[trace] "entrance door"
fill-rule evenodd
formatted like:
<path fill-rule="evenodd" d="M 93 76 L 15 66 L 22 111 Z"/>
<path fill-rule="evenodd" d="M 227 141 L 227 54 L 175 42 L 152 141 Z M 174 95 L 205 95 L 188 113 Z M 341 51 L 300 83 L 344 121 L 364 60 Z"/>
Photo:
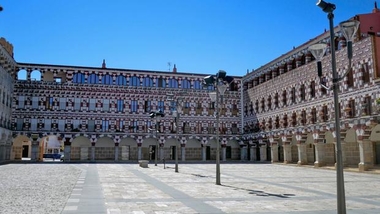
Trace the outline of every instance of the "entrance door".
<path fill-rule="evenodd" d="M 261 159 L 260 152 L 260 148 L 257 144 L 256 149 L 256 153 L 257 161 L 260 161 Z"/>
<path fill-rule="evenodd" d="M 211 153 L 211 149 L 210 146 L 207 146 L 206 149 L 206 160 L 210 160 Z"/>
<path fill-rule="evenodd" d="M 380 164 L 380 142 L 377 142 L 376 145 L 376 164 Z"/>
<path fill-rule="evenodd" d="M 149 151 L 150 155 L 149 156 L 149 160 L 155 160 L 156 150 L 156 146 L 154 145 L 150 145 L 149 147 Z"/>
<path fill-rule="evenodd" d="M 176 154 L 176 146 L 171 146 L 171 151 L 170 156 L 171 160 L 175 160 Z"/>
<path fill-rule="evenodd" d="M 227 146 L 226 149 L 226 159 L 231 159 L 232 157 L 232 151 L 231 146 Z"/>
<path fill-rule="evenodd" d="M 283 147 L 284 146 L 280 145 L 278 147 L 278 152 L 279 162 L 283 162 L 284 160 L 284 154 Z"/>
<path fill-rule="evenodd" d="M 23 145 L 22 156 L 24 158 L 28 158 L 29 152 L 29 145 Z"/>

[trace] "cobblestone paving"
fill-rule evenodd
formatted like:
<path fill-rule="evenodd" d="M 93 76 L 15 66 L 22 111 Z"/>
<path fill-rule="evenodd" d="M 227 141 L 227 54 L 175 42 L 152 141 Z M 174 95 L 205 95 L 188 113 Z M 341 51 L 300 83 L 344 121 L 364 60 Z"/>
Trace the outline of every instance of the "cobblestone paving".
<path fill-rule="evenodd" d="M 334 170 L 327 170 L 276 164 L 232 164 L 222 163 L 221 168 L 221 177 L 222 185 L 215 185 L 215 164 L 179 164 L 179 173 L 174 173 L 174 164 L 168 164 L 166 170 L 160 163 L 157 167 L 150 163 L 149 168 L 141 168 L 136 164 L 100 164 L 13 164 L 0 166 L 0 213 L 102 213 L 117 214 L 122 213 L 145 214 L 202 213 L 238 213 L 280 214 L 287 213 L 291 214 L 306 213 L 336 213 L 336 174 Z M 376 214 L 380 213 L 380 174 L 345 172 L 345 182 L 347 213 L 369 213 Z"/>

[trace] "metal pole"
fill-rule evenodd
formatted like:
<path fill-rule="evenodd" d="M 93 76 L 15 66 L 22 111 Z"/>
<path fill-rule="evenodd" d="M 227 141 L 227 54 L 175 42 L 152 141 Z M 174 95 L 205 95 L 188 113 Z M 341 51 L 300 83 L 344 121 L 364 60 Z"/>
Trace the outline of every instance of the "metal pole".
<path fill-rule="evenodd" d="M 334 27 L 333 23 L 334 15 L 331 11 L 328 16 L 330 27 L 330 46 L 332 66 L 333 78 L 333 87 L 334 99 L 335 121 L 336 140 L 337 154 L 337 165 L 336 169 L 337 177 L 337 214 L 346 214 L 346 204 L 345 197 L 344 181 L 343 166 L 342 159 L 341 136 L 340 129 L 339 106 L 339 100 L 338 96 L 339 84 L 339 78 L 336 69 L 335 49 L 334 34 Z"/>
<path fill-rule="evenodd" d="M 216 107 L 215 105 L 216 113 L 216 144 L 217 148 L 216 155 L 216 185 L 221 185 L 220 176 L 220 149 L 219 132 L 219 92 L 218 85 L 219 87 L 219 83 L 217 80 L 216 85 Z"/>
<path fill-rule="evenodd" d="M 158 131 L 158 128 L 157 115 L 155 115 L 156 128 L 155 132 L 156 140 L 155 157 L 155 166 L 157 166 L 157 162 L 158 150 L 158 133 L 157 135 Z"/>
<path fill-rule="evenodd" d="M 179 119 L 180 117 L 178 109 L 178 100 L 177 98 L 176 109 L 177 111 L 176 126 L 177 140 L 175 150 L 175 172 L 179 173 L 178 168 L 178 148 L 177 148 L 179 145 Z"/>

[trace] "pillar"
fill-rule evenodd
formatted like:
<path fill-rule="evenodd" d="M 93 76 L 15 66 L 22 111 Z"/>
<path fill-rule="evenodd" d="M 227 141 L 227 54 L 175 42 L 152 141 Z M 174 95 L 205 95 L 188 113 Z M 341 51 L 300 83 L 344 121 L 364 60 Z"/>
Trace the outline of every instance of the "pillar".
<path fill-rule="evenodd" d="M 223 144 L 221 145 L 222 149 L 222 161 L 226 161 L 226 144 Z"/>
<path fill-rule="evenodd" d="M 140 142 L 138 145 L 138 150 L 137 159 L 140 160 L 142 159 L 142 149 L 141 148 L 142 144 Z"/>
<path fill-rule="evenodd" d="M 260 144 L 260 161 L 267 161 L 267 146 L 266 144 L 262 144 L 261 146 Z"/>
<path fill-rule="evenodd" d="M 184 161 L 185 161 L 185 160 L 186 154 L 185 156 L 186 153 L 185 144 L 181 144 L 181 160 Z"/>
<path fill-rule="evenodd" d="M 278 144 L 277 142 L 273 142 L 272 144 L 271 142 L 271 160 L 272 158 L 271 162 L 273 163 L 275 162 L 279 162 L 279 157 L 278 153 L 279 155 L 278 148 Z"/>
<path fill-rule="evenodd" d="M 119 154 L 119 143 L 115 143 L 115 155 L 114 153 L 115 157 L 115 162 L 119 161 L 118 160 Z"/>
<path fill-rule="evenodd" d="M 250 148 L 250 161 L 257 161 L 257 160 L 256 145 L 251 145 Z"/>
<path fill-rule="evenodd" d="M 291 144 L 289 143 L 284 143 L 283 147 L 284 153 L 284 164 L 287 164 L 292 163 L 292 155 Z"/>
<path fill-rule="evenodd" d="M 358 164 L 359 170 L 360 171 L 366 171 L 372 167 L 374 166 L 374 156 L 373 145 L 372 141 L 368 140 L 361 140 L 359 141 L 358 142 L 359 146 L 360 158 L 360 163 Z"/>
<path fill-rule="evenodd" d="M 39 144 L 38 141 L 32 141 L 31 156 L 31 161 L 37 161 L 38 159 Z"/>
<path fill-rule="evenodd" d="M 92 142 L 91 153 L 91 161 L 95 161 L 95 142 Z"/>
<path fill-rule="evenodd" d="M 64 144 L 64 162 L 70 162 L 71 158 L 71 145 L 70 138 L 66 138 Z"/>
<path fill-rule="evenodd" d="M 315 157 L 316 161 L 314 163 L 314 167 L 319 167 L 324 166 L 326 165 L 325 160 L 325 144 L 320 142 L 316 142 L 318 143 L 314 143 L 315 149 Z"/>
<path fill-rule="evenodd" d="M 299 143 L 297 144 L 298 150 L 298 160 L 297 164 L 299 165 L 303 165 L 307 164 L 307 157 L 306 144 L 304 143 Z"/>
<path fill-rule="evenodd" d="M 206 147 L 208 147 L 204 144 L 202 144 L 202 161 L 206 161 Z"/>

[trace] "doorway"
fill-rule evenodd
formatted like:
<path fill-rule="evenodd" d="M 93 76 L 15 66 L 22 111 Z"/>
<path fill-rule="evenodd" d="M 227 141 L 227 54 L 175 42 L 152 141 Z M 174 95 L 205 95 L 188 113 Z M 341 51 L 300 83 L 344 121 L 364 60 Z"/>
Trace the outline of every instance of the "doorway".
<path fill-rule="evenodd" d="M 211 148 L 212 147 L 208 146 L 206 148 L 206 160 L 210 160 L 211 154 Z"/>
<path fill-rule="evenodd" d="M 149 148 L 149 152 L 150 156 L 149 160 L 155 160 L 156 154 L 156 146 L 154 145 L 150 145 Z"/>
<path fill-rule="evenodd" d="M 231 146 L 226 146 L 226 159 L 231 159 L 232 157 L 232 150 Z"/>
<path fill-rule="evenodd" d="M 170 158 L 171 160 L 175 160 L 176 154 L 177 151 L 176 146 L 171 146 Z"/>
<path fill-rule="evenodd" d="M 22 149 L 23 147 L 22 152 L 22 158 L 28 158 L 29 154 L 29 145 L 23 145 Z"/>
<path fill-rule="evenodd" d="M 376 164 L 380 164 L 380 142 L 376 142 L 375 154 L 376 158 Z"/>

